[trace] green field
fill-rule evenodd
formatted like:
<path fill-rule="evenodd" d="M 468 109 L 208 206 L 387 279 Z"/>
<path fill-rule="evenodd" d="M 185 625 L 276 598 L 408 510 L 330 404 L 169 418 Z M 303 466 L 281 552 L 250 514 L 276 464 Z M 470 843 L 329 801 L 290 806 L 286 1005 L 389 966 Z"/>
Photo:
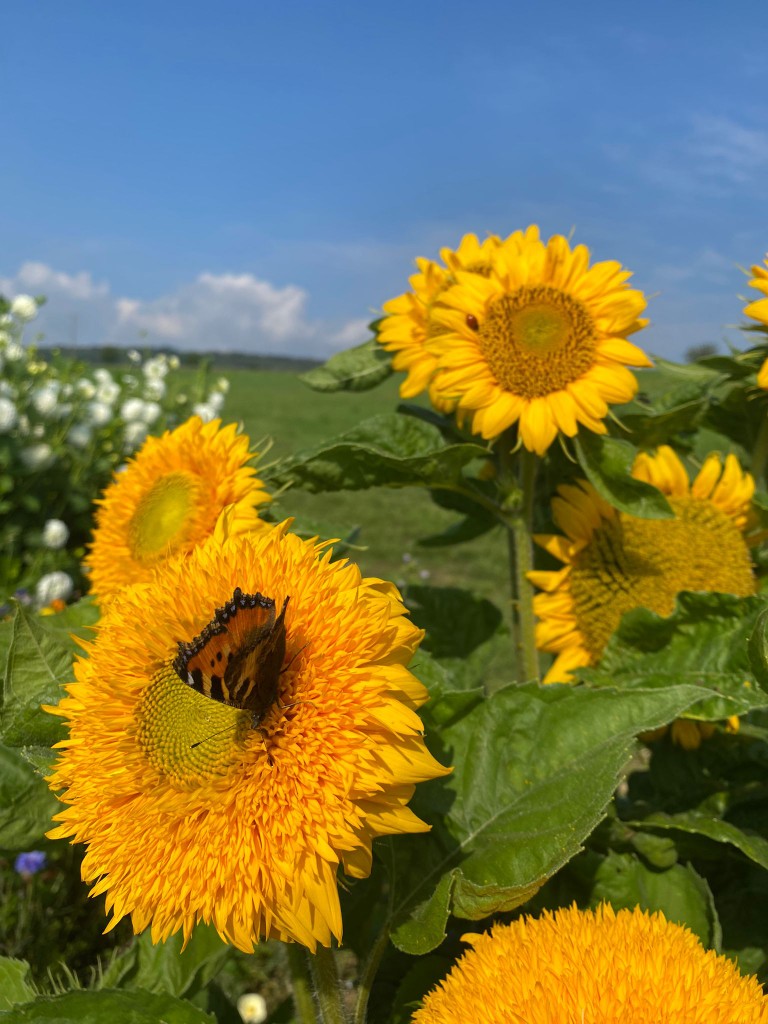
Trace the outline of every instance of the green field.
<path fill-rule="evenodd" d="M 346 537 L 355 526 L 360 530 L 355 542 L 365 549 L 353 553 L 365 574 L 395 580 L 401 587 L 427 580 L 431 586 L 462 586 L 490 599 L 506 612 L 508 588 L 506 540 L 499 529 L 469 543 L 445 548 L 426 548 L 419 546 L 419 538 L 440 532 L 453 522 L 456 516 L 436 506 L 424 490 L 379 488 L 362 491 L 313 495 L 295 490 L 282 494 L 275 512 L 281 516 L 296 515 L 298 524 L 326 536 Z M 308 389 L 295 375 L 281 372 L 239 371 L 229 374 L 231 384 L 224 415 L 225 420 L 242 420 L 254 443 L 267 435 L 275 442 L 265 461 L 290 455 L 345 432 L 364 419 L 385 412 L 392 412 L 398 404 L 398 376 L 369 392 L 321 394 Z"/>

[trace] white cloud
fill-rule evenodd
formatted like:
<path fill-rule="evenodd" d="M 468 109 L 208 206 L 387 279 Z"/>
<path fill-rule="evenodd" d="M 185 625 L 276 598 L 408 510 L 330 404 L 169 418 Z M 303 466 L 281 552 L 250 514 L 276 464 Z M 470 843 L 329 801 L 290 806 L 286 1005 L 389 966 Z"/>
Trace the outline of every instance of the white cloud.
<path fill-rule="evenodd" d="M 138 344 L 169 345 L 184 350 L 236 350 L 262 354 L 314 355 L 320 358 L 359 340 L 368 321 L 363 319 L 333 324 L 310 320 L 307 314 L 308 292 L 294 284 L 278 286 L 249 274 L 201 272 L 196 278 L 167 293 L 146 300 L 114 295 L 107 283 L 95 283 L 90 273 L 84 271 L 71 276 L 39 262 L 28 262 L 10 277 L 0 277 L 0 292 L 8 296 L 23 292 L 47 295 L 48 301 L 36 324 L 49 342 L 76 343 L 83 345 L 113 344 L 131 346 Z"/>
<path fill-rule="evenodd" d="M 372 320 L 376 319 L 379 314 L 371 314 L 371 316 L 352 320 L 347 323 L 330 338 L 335 348 L 342 349 L 361 344 L 372 336 L 369 327 Z"/>

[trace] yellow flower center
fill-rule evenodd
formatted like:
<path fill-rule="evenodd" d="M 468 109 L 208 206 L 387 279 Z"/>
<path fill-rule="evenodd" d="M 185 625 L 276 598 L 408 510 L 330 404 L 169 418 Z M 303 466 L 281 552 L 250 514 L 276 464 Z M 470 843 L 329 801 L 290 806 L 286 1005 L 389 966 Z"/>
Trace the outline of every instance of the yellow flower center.
<path fill-rule="evenodd" d="M 130 547 L 134 558 L 146 565 L 166 556 L 180 545 L 187 537 L 199 486 L 194 477 L 183 471 L 162 476 L 142 497 L 130 522 L 128 530 Z"/>
<path fill-rule="evenodd" d="M 479 329 L 480 347 L 498 383 L 506 390 L 529 399 L 543 396 L 562 389 L 582 376 L 594 364 L 595 342 L 595 325 L 584 306 L 577 300 L 556 288 L 545 286 L 521 288 L 492 302 Z"/>
<path fill-rule="evenodd" d="M 170 780 L 182 786 L 196 784 L 207 778 L 223 775 L 239 758 L 243 742 L 250 730 L 249 714 L 222 704 L 198 693 L 180 679 L 169 665 L 154 674 L 136 709 L 138 743 L 147 760 Z"/>
<path fill-rule="evenodd" d="M 749 552 L 740 530 L 731 518 L 708 501 L 688 496 L 667 497 L 676 515 L 674 520 L 639 519 L 618 513 L 615 518 L 604 522 L 574 560 L 570 584 L 578 625 L 587 648 L 595 659 L 600 655 L 624 613 L 642 605 L 665 617 L 673 611 L 677 593 L 683 590 L 724 592 L 746 597 L 756 591 Z"/>

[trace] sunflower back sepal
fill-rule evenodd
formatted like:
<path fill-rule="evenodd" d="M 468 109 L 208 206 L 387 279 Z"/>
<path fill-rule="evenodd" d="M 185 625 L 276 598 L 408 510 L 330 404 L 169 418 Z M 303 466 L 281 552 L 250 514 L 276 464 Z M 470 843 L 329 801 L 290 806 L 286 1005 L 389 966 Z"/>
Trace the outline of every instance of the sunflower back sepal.
<path fill-rule="evenodd" d="M 601 436 L 581 430 L 574 440 L 575 455 L 587 478 L 599 495 L 613 507 L 638 518 L 657 519 L 674 519 L 674 513 L 663 494 L 654 486 L 632 477 L 631 472 L 638 450 L 630 442 L 608 436 Z"/>
<path fill-rule="evenodd" d="M 353 391 L 358 392 L 370 390 L 376 387 L 392 375 L 391 356 L 378 343 L 375 337 L 358 345 L 333 355 L 322 365 L 300 375 L 299 379 L 312 390 L 323 392 Z M 375 332 L 377 325 L 380 321 L 374 321 L 369 328 Z"/>

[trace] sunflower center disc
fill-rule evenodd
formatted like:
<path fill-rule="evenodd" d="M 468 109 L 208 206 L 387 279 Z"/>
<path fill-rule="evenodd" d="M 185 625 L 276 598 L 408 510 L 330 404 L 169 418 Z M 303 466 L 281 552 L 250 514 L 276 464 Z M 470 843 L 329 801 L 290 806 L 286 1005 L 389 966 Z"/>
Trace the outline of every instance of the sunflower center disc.
<path fill-rule="evenodd" d="M 667 497 L 677 517 L 673 520 L 640 519 L 620 514 L 603 524 L 576 558 L 572 570 L 570 586 L 579 627 L 587 648 L 594 658 L 599 657 L 624 613 L 639 606 L 646 607 L 663 616 L 672 614 L 677 593 L 682 590 L 725 592 L 741 596 L 754 594 L 755 586 L 748 549 L 740 530 L 730 517 L 705 500 L 689 497 Z"/>
<path fill-rule="evenodd" d="M 552 286 L 522 287 L 491 302 L 479 331 L 480 347 L 498 383 L 506 390 L 529 399 L 543 396 L 562 389 L 582 376 L 594 363 L 596 330 L 592 319 L 583 305 L 571 296 Z"/>
<path fill-rule="evenodd" d="M 138 744 L 148 761 L 171 781 L 181 785 L 198 783 L 202 779 L 225 774 L 231 765 L 240 759 L 242 743 L 249 731 L 248 714 L 203 697 L 185 684 L 171 667 L 167 666 L 154 674 L 136 710 Z"/>
<path fill-rule="evenodd" d="M 197 483 L 188 473 L 178 472 L 161 477 L 141 499 L 129 524 L 129 537 L 133 556 L 141 562 L 150 563 L 174 550 L 187 536 L 190 518 L 195 506 Z"/>

